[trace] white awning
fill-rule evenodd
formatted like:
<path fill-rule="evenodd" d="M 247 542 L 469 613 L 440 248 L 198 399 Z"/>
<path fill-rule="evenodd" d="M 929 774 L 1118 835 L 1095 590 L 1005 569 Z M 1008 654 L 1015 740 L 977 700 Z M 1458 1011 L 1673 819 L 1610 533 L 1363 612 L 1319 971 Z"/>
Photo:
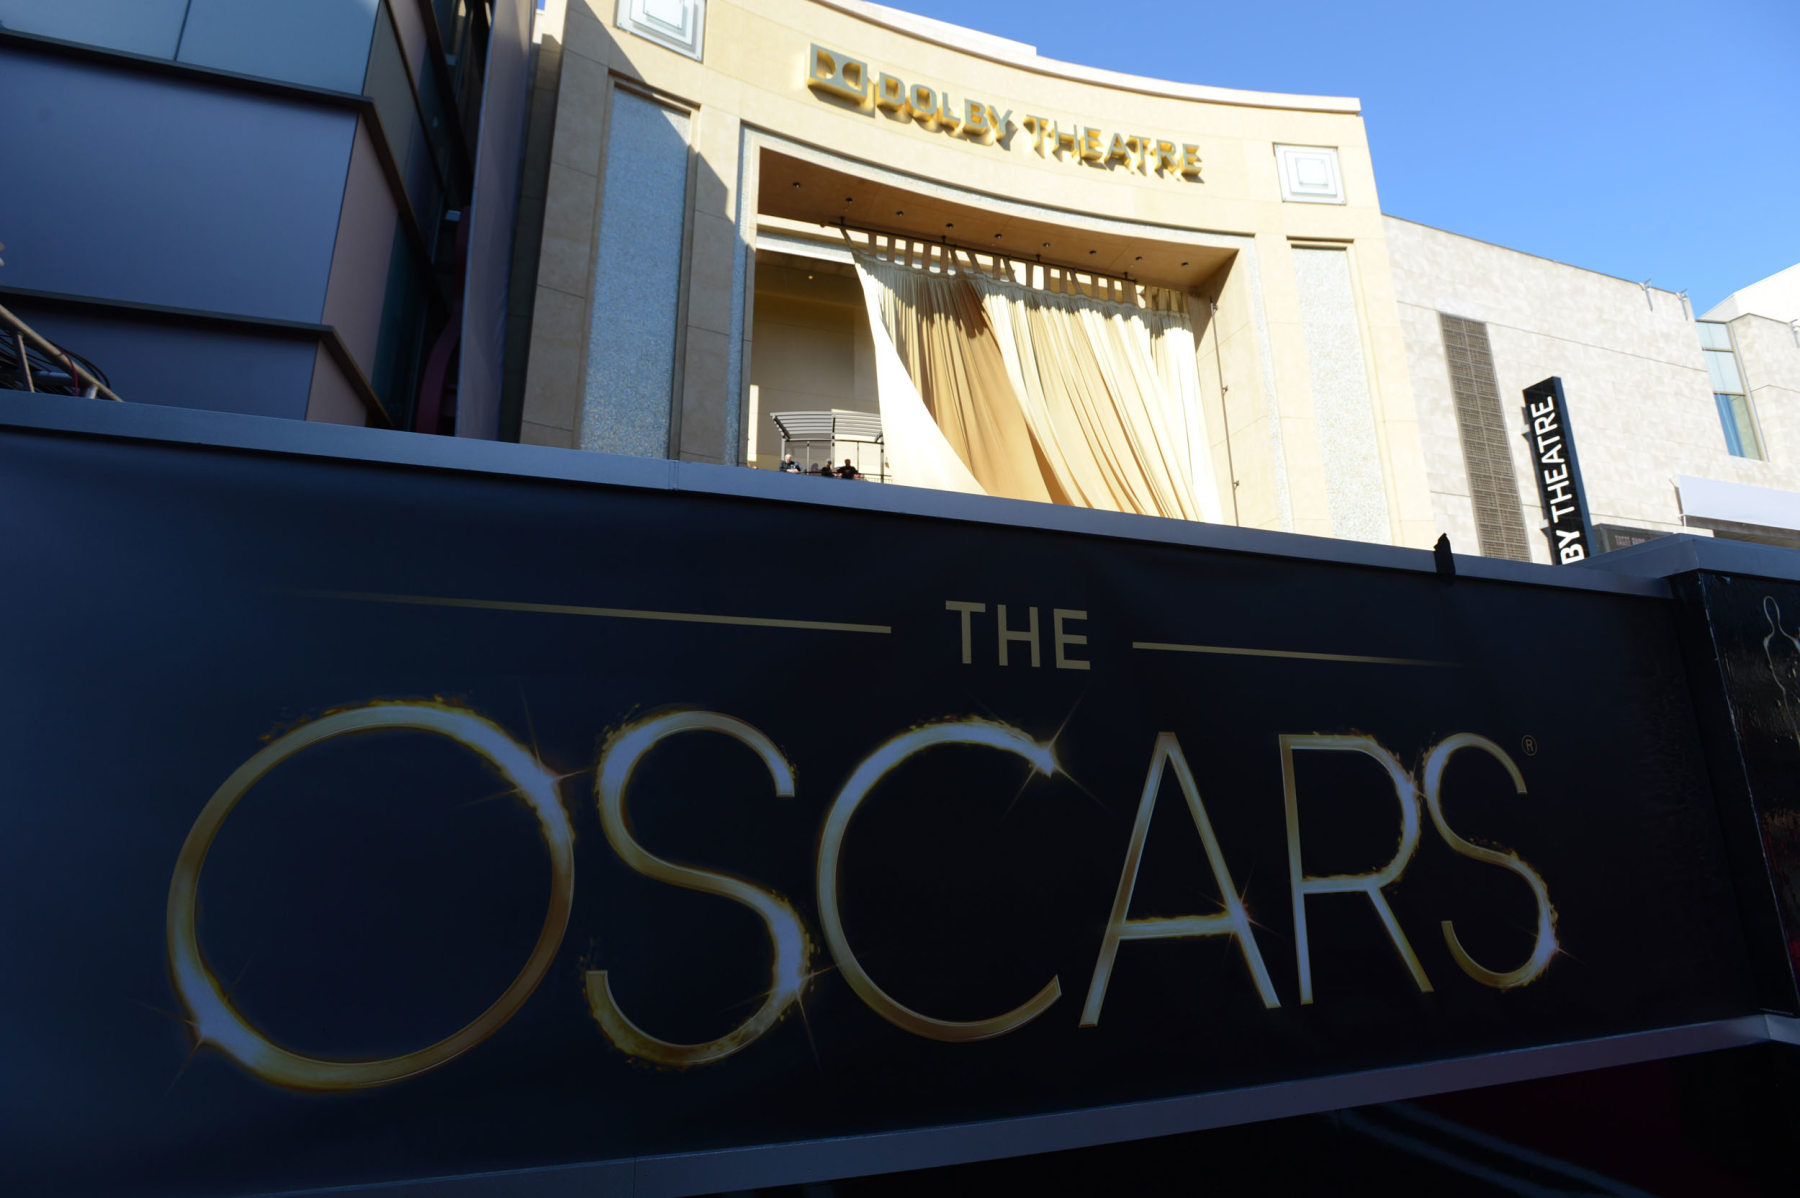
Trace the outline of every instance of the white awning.
<path fill-rule="evenodd" d="M 1747 526 L 1800 532 L 1800 493 L 1689 476 L 1679 476 L 1675 479 L 1683 513 L 1688 523 L 1704 527 L 1716 524 Z"/>

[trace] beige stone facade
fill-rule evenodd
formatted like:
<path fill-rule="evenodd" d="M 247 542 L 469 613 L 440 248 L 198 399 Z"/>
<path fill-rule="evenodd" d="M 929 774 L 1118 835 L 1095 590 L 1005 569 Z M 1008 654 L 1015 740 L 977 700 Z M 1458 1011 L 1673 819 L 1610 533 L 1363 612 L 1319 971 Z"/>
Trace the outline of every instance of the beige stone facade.
<path fill-rule="evenodd" d="M 1195 333 L 1202 422 L 1224 520 L 1246 526 L 1426 547 L 1445 532 L 1460 552 L 1480 552 L 1476 506 L 1495 501 L 1473 485 L 1442 318 L 1481 328 L 1492 359 L 1489 462 L 1510 455 L 1516 492 L 1509 555 L 1551 560 L 1523 422 L 1522 389 L 1552 375 L 1563 380 L 1600 551 L 1643 535 L 1681 531 L 1800 540 L 1800 529 L 1743 527 L 1683 510 L 1680 478 L 1695 478 L 1770 492 L 1800 492 L 1800 341 L 1790 311 L 1795 271 L 1764 280 L 1706 314 L 1725 332 L 1746 385 L 1736 446 L 1686 297 L 1382 215 L 1358 102 L 1349 99 L 1252 93 L 1140 78 L 1040 58 L 1030 46 L 853 0 L 568 0 L 541 35 L 519 246 L 533 269 L 516 268 L 516 340 L 525 353 L 522 441 L 768 469 L 783 449 L 775 413 L 879 411 L 870 327 L 840 225 L 900 236 L 940 264 L 968 251 L 1144 285 L 1185 293 Z"/>
<path fill-rule="evenodd" d="M 762 421 L 774 401 L 848 407 L 868 402 L 853 319 L 830 220 L 1130 278 L 1185 293 L 1195 318 L 1205 430 L 1227 520 L 1250 526 L 1425 546 L 1437 536 L 1447 485 L 1428 474 L 1404 328 L 1363 124 L 1355 100 L 1253 93 L 1136 78 L 1042 59 L 1029 47 L 850 0 L 767 0 L 660 6 L 702 16 L 704 39 L 634 33 L 617 0 L 569 0 L 560 32 L 545 32 L 542 52 L 558 69 L 533 118 L 551 123 L 524 389 L 521 440 L 748 466 L 750 387 L 774 393 L 757 414 L 758 459 L 772 453 Z M 937 119 L 845 95 L 858 72 L 816 85 L 846 61 L 862 64 L 872 92 L 884 73 L 940 105 Z M 670 136 L 685 142 L 689 175 L 684 192 L 656 164 Z M 608 404 L 644 404 L 665 378 L 669 409 L 618 422 Z M 624 294 L 646 296 L 643 327 L 617 318 Z M 1355 427 L 1357 450 L 1340 453 L 1332 429 Z M 659 279 L 678 269 L 679 289 L 663 296 Z"/>

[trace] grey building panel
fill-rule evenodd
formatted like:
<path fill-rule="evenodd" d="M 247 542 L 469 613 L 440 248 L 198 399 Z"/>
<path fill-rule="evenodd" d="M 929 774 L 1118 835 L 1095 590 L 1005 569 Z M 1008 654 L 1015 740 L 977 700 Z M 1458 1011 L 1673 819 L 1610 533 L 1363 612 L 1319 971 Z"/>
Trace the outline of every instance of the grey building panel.
<path fill-rule="evenodd" d="M 304 322 L 320 320 L 356 122 L 355 111 L 323 108 L 67 59 L 0 49 L 0 111 L 8 114 L 7 161 L 32 168 L 0 170 L 0 213 L 5 213 L 5 265 L 0 281 L 22 288 Z"/>
<path fill-rule="evenodd" d="M 373 99 L 382 130 L 403 181 L 406 194 L 428 243 L 435 239 L 443 210 L 444 180 L 425 131 L 415 99 L 413 85 L 396 31 L 385 15 L 377 24 L 368 56 L 368 71 L 358 88 Z"/>
<path fill-rule="evenodd" d="M 528 96 L 531 16 L 530 0 L 498 0 L 493 9 L 494 21 L 488 52 L 473 195 L 466 217 L 472 222 L 465 282 L 456 432 L 459 436 L 492 439 L 499 436 L 503 358 L 507 327 L 508 288 Z"/>
<path fill-rule="evenodd" d="M 0 28 L 153 57 L 172 58 L 175 54 L 189 0 L 0 0 Z"/>
<path fill-rule="evenodd" d="M 191 0 L 178 54 L 179 61 L 271 79 L 361 94 L 378 0 Z"/>

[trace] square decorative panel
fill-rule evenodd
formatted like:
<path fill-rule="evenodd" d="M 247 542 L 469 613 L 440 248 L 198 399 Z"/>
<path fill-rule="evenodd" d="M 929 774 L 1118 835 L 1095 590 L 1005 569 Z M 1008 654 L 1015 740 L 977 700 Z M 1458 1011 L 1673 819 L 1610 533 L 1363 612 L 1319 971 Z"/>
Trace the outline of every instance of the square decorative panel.
<path fill-rule="evenodd" d="M 1345 204 L 1345 198 L 1336 148 L 1276 145 L 1275 152 L 1283 199 L 1290 202 Z"/>
<path fill-rule="evenodd" d="M 703 59 L 705 15 L 705 0 L 619 0 L 617 22 L 618 26 L 697 60 Z"/>

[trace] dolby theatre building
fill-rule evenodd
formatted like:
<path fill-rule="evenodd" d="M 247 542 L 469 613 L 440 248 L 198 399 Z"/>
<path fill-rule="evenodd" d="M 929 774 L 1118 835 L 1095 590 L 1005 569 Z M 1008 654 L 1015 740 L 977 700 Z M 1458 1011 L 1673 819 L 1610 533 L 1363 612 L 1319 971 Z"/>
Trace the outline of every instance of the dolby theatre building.
<path fill-rule="evenodd" d="M 786 0 L 750 5 L 623 1 L 614 12 L 576 0 L 566 11 L 521 440 L 612 452 L 773 467 L 783 454 L 783 431 L 837 439 L 788 443 L 798 461 L 847 458 L 893 482 L 1399 544 L 1430 545 L 1437 534 L 1384 227 L 1356 100 L 1254 93 L 1137 78 L 1038 58 L 1032 47 L 865 4 Z"/>
<path fill-rule="evenodd" d="M 1147 79 L 1040 58 L 1033 47 L 855 0 L 619 0 L 615 7 L 576 0 L 544 32 L 528 143 L 513 313 L 531 322 L 519 438 L 529 443 L 764 468 L 850 461 L 866 479 L 1422 548 L 1447 531 L 1460 552 L 1552 562 L 1551 510 L 1583 489 L 1583 555 L 1682 529 L 1782 542 L 1800 534 L 1786 491 L 1800 489 L 1800 429 L 1787 427 L 1800 369 L 1790 312 L 1762 311 L 1697 322 L 1684 297 L 1383 216 L 1358 100 L 1252 92 Z M 1543 493 L 1523 390 L 1554 376 L 1565 389 L 1560 421 L 1585 453 L 1569 487 Z"/>

